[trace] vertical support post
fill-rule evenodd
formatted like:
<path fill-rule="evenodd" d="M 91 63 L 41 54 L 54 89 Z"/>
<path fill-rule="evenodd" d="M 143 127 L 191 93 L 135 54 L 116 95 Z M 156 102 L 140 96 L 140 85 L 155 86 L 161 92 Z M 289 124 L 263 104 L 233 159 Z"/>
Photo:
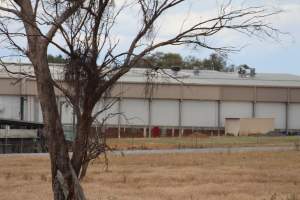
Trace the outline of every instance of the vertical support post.
<path fill-rule="evenodd" d="M 218 108 L 218 112 L 217 110 L 218 114 L 217 113 L 218 117 L 218 136 L 220 136 L 221 122 L 222 118 L 221 120 L 221 108 L 222 110 L 221 105 L 221 101 L 224 100 L 224 89 L 222 86 L 220 89 L 220 96 L 218 102 L 217 100 Z"/>
<path fill-rule="evenodd" d="M 118 138 L 121 138 L 121 115 L 120 115 L 122 111 L 122 99 L 124 90 L 123 87 L 123 83 L 121 80 L 120 85 L 120 95 L 118 101 L 118 111 L 119 115 L 118 116 Z M 125 130 L 124 128 L 124 132 L 125 134 Z"/>
<path fill-rule="evenodd" d="M 58 100 L 59 104 L 59 109 L 60 119 L 61 123 L 63 123 L 62 118 L 62 113 L 63 115 L 62 108 L 64 103 L 65 103 L 67 102 Z"/>
<path fill-rule="evenodd" d="M 20 120 L 24 120 L 24 116 L 25 112 L 24 113 L 25 107 L 25 103 L 26 99 L 24 95 L 27 93 L 26 90 L 27 89 L 26 86 L 26 78 L 22 78 L 20 84 L 20 97 L 21 95 L 20 100 Z"/>
<path fill-rule="evenodd" d="M 218 136 L 220 136 L 221 122 L 221 102 L 219 99 L 217 102 L 217 117 L 218 123 L 217 121 L 218 125 Z"/>
<path fill-rule="evenodd" d="M 9 125 L 6 125 L 5 136 L 5 143 L 4 154 L 7 153 L 7 149 L 8 141 L 7 135 L 9 134 L 9 129 L 10 129 Z"/>
<path fill-rule="evenodd" d="M 23 138 L 21 138 L 21 142 L 20 153 L 23 153 Z"/>
<path fill-rule="evenodd" d="M 31 101 L 29 96 L 27 96 L 26 99 L 26 104 L 25 105 L 26 109 L 24 113 L 24 120 L 30 121 L 31 117 L 30 116 L 30 108 L 31 110 L 30 101 Z"/>
<path fill-rule="evenodd" d="M 33 112 L 33 117 L 35 122 L 39 122 L 39 104 L 38 106 L 39 102 L 36 96 L 34 96 L 33 98 L 34 104 L 33 102 L 34 106 L 33 110 L 34 114 Z"/>
<path fill-rule="evenodd" d="M 145 126 L 143 129 L 143 137 L 146 138 L 147 136 L 147 128 Z"/>
<path fill-rule="evenodd" d="M 73 138 L 71 139 L 75 139 L 76 135 L 76 131 L 75 124 L 76 124 L 75 117 L 75 111 L 73 106 L 72 119 L 72 126 Z"/>
<path fill-rule="evenodd" d="M 256 116 L 256 110 L 257 96 L 257 88 L 255 85 L 254 90 L 253 98 L 252 107 L 252 117 L 255 118 Z"/>
<path fill-rule="evenodd" d="M 285 129 L 287 136 L 289 132 L 289 102 L 286 102 L 285 107 L 285 116 L 286 114 L 285 119 L 285 127 L 286 131 Z"/>
<path fill-rule="evenodd" d="M 290 133 L 289 132 L 289 113 L 290 105 L 289 107 L 290 103 L 290 88 L 288 88 L 287 91 L 288 95 L 287 95 L 286 110 L 286 134 Z"/>
<path fill-rule="evenodd" d="M 120 97 L 118 100 L 118 114 L 119 112 L 118 119 L 118 138 L 121 138 L 121 115 L 120 114 L 122 110 L 122 107 L 121 102 L 122 98 Z"/>
<path fill-rule="evenodd" d="M 20 120 L 24 120 L 24 108 L 25 98 L 26 97 L 22 96 L 20 98 Z"/>
<path fill-rule="evenodd" d="M 256 103 L 254 100 L 252 103 L 252 118 L 255 118 L 256 116 Z"/>
<path fill-rule="evenodd" d="M 148 135 L 150 139 L 151 137 L 151 133 L 152 119 L 152 100 L 150 97 L 148 100 L 148 130 L 149 128 L 148 133 L 149 131 Z"/>
<path fill-rule="evenodd" d="M 32 96 L 27 96 L 27 114 L 26 112 L 27 117 L 27 121 L 33 121 L 32 111 L 33 107 L 33 100 Z"/>
<path fill-rule="evenodd" d="M 180 88 L 180 92 L 179 107 L 179 125 L 180 129 L 179 130 L 179 135 L 182 136 L 183 136 L 184 132 L 184 128 L 182 128 L 182 104 L 184 97 L 184 85 L 185 84 L 181 83 Z"/>
<path fill-rule="evenodd" d="M 179 99 L 179 107 L 178 118 L 179 132 L 179 136 L 182 137 L 183 135 L 184 129 L 182 127 L 182 99 Z"/>
<path fill-rule="evenodd" d="M 2 153 L 5 154 L 5 146 L 4 142 L 1 142 L 2 149 Z"/>

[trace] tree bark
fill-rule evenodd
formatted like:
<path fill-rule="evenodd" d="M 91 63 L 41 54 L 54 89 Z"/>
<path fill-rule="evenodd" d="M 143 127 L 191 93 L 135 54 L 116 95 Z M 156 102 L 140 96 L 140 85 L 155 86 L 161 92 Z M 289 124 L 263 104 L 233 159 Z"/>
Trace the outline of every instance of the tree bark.
<path fill-rule="evenodd" d="M 88 169 L 89 163 L 89 161 L 87 161 L 83 163 L 79 178 L 81 180 L 83 180 L 86 175 Z"/>
<path fill-rule="evenodd" d="M 47 137 L 51 163 L 52 181 L 52 186 L 55 200 L 78 200 L 85 199 L 82 188 L 79 183 L 78 179 L 70 162 L 67 146 L 65 139 L 63 130 L 56 102 L 56 97 L 54 88 L 52 84 L 52 79 L 47 60 L 47 52 L 43 46 L 44 45 L 39 45 L 33 55 L 29 56 L 33 64 L 36 76 L 38 94 L 40 101 L 44 120 L 45 130 Z M 39 40 L 35 43 L 43 44 L 44 40 Z"/>
<path fill-rule="evenodd" d="M 88 139 L 90 133 L 90 129 L 92 124 L 91 110 L 87 112 L 83 113 L 81 117 L 80 116 L 80 121 L 76 137 L 73 146 L 73 155 L 71 161 L 72 165 L 77 176 L 78 178 L 80 174 L 84 163 L 84 159 L 86 155 L 87 151 L 87 147 Z"/>

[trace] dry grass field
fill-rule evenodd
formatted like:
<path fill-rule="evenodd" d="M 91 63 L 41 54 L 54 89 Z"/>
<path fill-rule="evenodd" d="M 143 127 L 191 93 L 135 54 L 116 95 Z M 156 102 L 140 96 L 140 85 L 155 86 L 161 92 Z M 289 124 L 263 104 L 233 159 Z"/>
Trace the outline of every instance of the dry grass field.
<path fill-rule="evenodd" d="M 184 148 L 200 148 L 223 147 L 234 147 L 263 146 L 295 146 L 295 144 L 300 144 L 300 136 L 242 136 L 238 137 L 224 136 L 207 136 L 202 135 L 198 136 L 196 135 L 186 137 L 172 137 L 150 138 L 123 138 L 119 139 L 115 138 L 111 138 L 107 139 L 108 144 L 115 149 L 161 149 Z"/>
<path fill-rule="evenodd" d="M 96 161 L 91 167 L 83 184 L 89 200 L 196 200 L 200 199 L 209 200 L 219 199 L 226 200 L 245 200 L 249 199 L 274 200 L 293 200 L 300 199 L 300 151 L 290 151 L 289 152 L 239 153 L 179 154 L 136 156 L 109 156 L 110 160 L 109 170 L 105 172 L 104 167 L 101 160 Z M 45 156 L 0 156 L 0 200 L 46 200 L 51 199 L 51 182 L 49 172 L 49 159 Z"/>

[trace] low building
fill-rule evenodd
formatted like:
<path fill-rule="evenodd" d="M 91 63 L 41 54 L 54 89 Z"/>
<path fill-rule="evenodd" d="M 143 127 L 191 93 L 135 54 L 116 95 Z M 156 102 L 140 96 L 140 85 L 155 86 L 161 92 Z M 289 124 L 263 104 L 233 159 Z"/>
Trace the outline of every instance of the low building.
<path fill-rule="evenodd" d="M 95 112 L 110 102 L 116 102 L 112 107 L 98 117 L 99 122 L 110 113 L 122 113 L 122 115 L 116 115 L 105 122 L 110 134 L 115 137 L 125 135 L 148 136 L 153 127 L 158 127 L 163 135 L 177 135 L 181 133 L 188 134 L 195 130 L 212 133 L 224 132 L 225 118 L 273 118 L 275 130 L 285 132 L 295 132 L 300 131 L 300 76 L 287 74 L 258 73 L 254 75 L 241 75 L 237 72 L 224 72 L 183 70 L 176 72 L 166 69 L 166 73 L 172 74 L 176 80 L 165 74 L 156 75 L 150 85 L 145 75 L 146 69 L 132 69 L 129 73 L 121 78 L 112 90 L 111 94 L 96 106 Z M 8 76 L 6 72 L 0 72 L 0 118 L 6 118 L 38 122 L 42 122 L 42 115 L 37 94 L 35 80 Z M 58 93 L 57 99 L 63 125 L 71 127 L 74 122 L 72 106 Z M 16 70 L 32 70 L 31 65 L 19 64 L 10 64 L 9 67 Z M 51 69 L 54 76 L 59 76 L 62 70 L 60 65 L 52 65 Z"/>

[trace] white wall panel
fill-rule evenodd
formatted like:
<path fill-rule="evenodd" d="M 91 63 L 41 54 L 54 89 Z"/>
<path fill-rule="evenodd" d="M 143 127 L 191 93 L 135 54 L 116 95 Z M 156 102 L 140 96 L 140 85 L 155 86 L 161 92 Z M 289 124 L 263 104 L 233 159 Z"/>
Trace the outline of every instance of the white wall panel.
<path fill-rule="evenodd" d="M 293 103 L 289 104 L 289 113 L 288 117 L 289 121 L 288 123 L 289 129 L 300 129 L 300 104 L 298 103 Z"/>
<path fill-rule="evenodd" d="M 96 105 L 94 110 L 93 113 L 97 113 L 99 111 L 103 109 L 108 108 L 97 117 L 98 122 L 101 123 L 102 123 L 103 120 L 105 120 L 105 124 L 114 125 L 118 125 L 118 121 L 119 115 L 116 113 L 119 113 L 118 106 L 119 108 L 119 101 L 116 99 L 109 98 L 101 101 Z"/>
<path fill-rule="evenodd" d="M 62 114 L 61 115 L 61 119 L 63 124 L 72 124 L 73 122 L 73 109 L 71 105 L 67 103 L 63 103 L 61 106 L 61 110 Z"/>
<path fill-rule="evenodd" d="M 250 102 L 221 102 L 220 110 L 221 120 L 221 126 L 224 126 L 225 122 L 225 118 L 251 118 L 252 116 L 252 103 Z"/>
<path fill-rule="evenodd" d="M 121 124 L 130 125 L 142 125 L 147 126 L 148 124 L 148 116 L 149 104 L 148 100 L 140 99 L 122 99 L 121 104 L 121 113 L 122 111 L 121 120 Z"/>
<path fill-rule="evenodd" d="M 182 103 L 182 126 L 204 127 L 217 127 L 218 125 L 218 106 L 216 101 L 201 101 L 183 100 Z"/>
<path fill-rule="evenodd" d="M 32 97 L 34 98 L 33 113 L 33 121 L 35 122 L 39 122 L 39 112 L 41 112 L 40 107 L 38 98 L 36 96 Z"/>
<path fill-rule="evenodd" d="M 28 96 L 27 95 L 26 100 L 24 103 L 24 120 L 29 121 L 35 121 L 35 105 L 36 101 L 34 96 Z"/>
<path fill-rule="evenodd" d="M 73 122 L 73 109 L 71 105 L 64 99 L 66 98 L 59 98 L 57 105 L 60 113 L 60 105 L 61 107 L 61 119 L 63 124 L 72 124 Z M 43 118 L 41 106 L 39 101 L 38 98 L 35 98 L 34 100 L 34 104 L 31 106 L 33 110 L 34 114 L 33 115 L 33 121 L 40 122 L 38 123 L 43 123 Z"/>
<path fill-rule="evenodd" d="M 259 118 L 274 118 L 275 128 L 278 129 L 285 129 L 285 115 L 286 117 L 285 111 L 286 107 L 284 103 L 256 103 L 255 109 L 256 111 L 256 117 Z"/>
<path fill-rule="evenodd" d="M 58 109 L 61 115 L 61 120 L 62 124 L 72 124 L 73 122 L 73 107 L 71 105 L 65 97 L 59 97 L 57 103 Z"/>
<path fill-rule="evenodd" d="M 0 118 L 13 119 L 19 120 L 20 118 L 20 97 L 18 96 L 0 96 Z"/>
<path fill-rule="evenodd" d="M 153 127 L 154 126 L 178 126 L 179 124 L 179 101 L 177 100 L 152 100 L 151 113 L 151 118 Z"/>
<path fill-rule="evenodd" d="M 40 102 L 38 99 L 37 104 L 38 110 L 37 108 L 38 112 L 37 110 L 38 116 L 38 122 L 42 123 L 43 121 L 42 109 L 41 108 Z"/>
<path fill-rule="evenodd" d="M 42 123 L 43 121 L 43 116 L 41 104 L 39 100 L 37 100 L 36 103 L 36 108 L 37 106 L 36 110 L 37 122 L 38 122 Z"/>

